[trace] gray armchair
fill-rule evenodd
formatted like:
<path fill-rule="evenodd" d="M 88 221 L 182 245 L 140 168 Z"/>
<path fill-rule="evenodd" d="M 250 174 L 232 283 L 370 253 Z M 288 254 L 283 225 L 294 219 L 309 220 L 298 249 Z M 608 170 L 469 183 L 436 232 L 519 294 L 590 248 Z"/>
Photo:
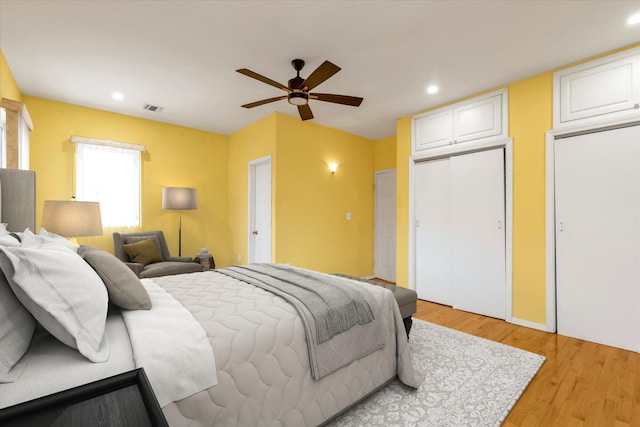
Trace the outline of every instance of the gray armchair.
<path fill-rule="evenodd" d="M 162 231 L 142 231 L 144 232 L 124 233 L 113 232 L 114 248 L 114 255 L 132 269 L 133 272 L 140 278 L 145 278 L 196 272 L 204 271 L 202 265 L 194 262 L 191 257 L 172 257 L 169 252 L 165 238 Z M 149 238 L 156 246 L 162 258 L 162 262 L 156 262 L 145 265 L 133 262 L 124 248 L 125 244 L 135 243 Z"/>

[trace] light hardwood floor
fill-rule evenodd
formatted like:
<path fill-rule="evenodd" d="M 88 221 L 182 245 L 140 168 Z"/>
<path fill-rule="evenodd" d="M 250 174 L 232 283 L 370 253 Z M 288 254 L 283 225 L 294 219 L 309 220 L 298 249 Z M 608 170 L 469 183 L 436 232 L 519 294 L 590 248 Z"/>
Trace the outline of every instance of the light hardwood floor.
<path fill-rule="evenodd" d="M 414 317 L 543 355 L 547 358 L 542 367 L 518 401 L 504 423 L 504 427 L 523 426 L 640 426 L 640 354 L 580 340 L 518 326 L 499 320 L 454 309 L 450 307 L 419 300 L 417 313 Z"/>

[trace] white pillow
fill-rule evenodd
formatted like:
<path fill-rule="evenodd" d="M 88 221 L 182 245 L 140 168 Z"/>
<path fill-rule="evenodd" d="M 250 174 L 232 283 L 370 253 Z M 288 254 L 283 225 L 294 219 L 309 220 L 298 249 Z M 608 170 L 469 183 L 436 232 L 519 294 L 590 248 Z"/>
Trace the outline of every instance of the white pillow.
<path fill-rule="evenodd" d="M 17 380 L 24 368 L 24 364 L 17 364 L 21 359 L 28 349 L 35 327 L 36 323 L 33 317 L 23 306 L 13 293 L 4 274 L 0 273 L 0 383 L 13 382 Z"/>
<path fill-rule="evenodd" d="M 23 233 L 21 246 L 27 248 L 45 248 L 51 245 L 57 246 L 62 245 L 70 249 L 74 252 L 77 252 L 78 247 L 73 243 L 64 237 L 50 232 L 43 228 L 41 228 L 39 233 L 37 236 L 27 228 Z"/>
<path fill-rule="evenodd" d="M 95 272 L 80 256 L 65 246 L 49 244 L 46 248 L 0 247 L 0 266 L 16 296 L 41 325 L 60 341 L 69 346 L 78 349 L 80 353 L 93 362 L 105 362 L 109 356 L 109 347 L 105 331 L 105 325 L 108 307 L 107 291 L 99 276 Z"/>
<path fill-rule="evenodd" d="M 8 224 L 6 223 L 0 223 L 0 236 L 7 235 L 9 234 L 9 232 L 6 228 Z"/>
<path fill-rule="evenodd" d="M 9 234 L 5 234 L 7 235 L 0 235 L 0 246 L 12 246 L 17 247 L 21 245 L 20 241 L 11 235 Z"/>

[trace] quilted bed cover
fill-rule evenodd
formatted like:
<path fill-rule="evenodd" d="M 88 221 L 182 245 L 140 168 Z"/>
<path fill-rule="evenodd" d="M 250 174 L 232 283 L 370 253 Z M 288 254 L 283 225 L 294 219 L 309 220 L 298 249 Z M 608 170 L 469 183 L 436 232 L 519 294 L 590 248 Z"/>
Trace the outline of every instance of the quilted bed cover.
<path fill-rule="evenodd" d="M 214 352 L 217 370 L 218 385 L 162 408 L 171 427 L 191 426 L 254 427 L 260 426 L 281 427 L 310 427 L 322 424 L 397 376 L 406 384 L 417 387 L 406 336 L 398 308 L 391 292 L 385 289 L 346 279 L 354 286 L 360 286 L 372 295 L 380 310 L 380 333 L 384 335 L 384 347 L 316 381 L 311 378 L 307 346 L 302 322 L 294 307 L 277 296 L 254 286 L 212 271 L 163 277 L 152 279 L 189 310 L 205 330 Z"/>

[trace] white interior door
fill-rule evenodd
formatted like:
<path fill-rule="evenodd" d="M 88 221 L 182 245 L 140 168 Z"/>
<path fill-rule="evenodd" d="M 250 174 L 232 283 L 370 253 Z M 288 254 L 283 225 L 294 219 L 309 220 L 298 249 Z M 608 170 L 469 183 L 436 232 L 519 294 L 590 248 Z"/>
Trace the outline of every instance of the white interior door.
<path fill-rule="evenodd" d="M 451 281 L 451 195 L 450 172 L 450 158 L 445 158 L 416 164 L 415 171 L 415 208 L 416 212 L 415 247 L 416 290 L 418 298 L 447 305 L 453 305 Z"/>
<path fill-rule="evenodd" d="M 375 252 L 374 273 L 376 277 L 389 281 L 395 282 L 396 278 L 396 171 L 395 169 L 384 171 L 376 172 L 375 177 L 375 223 L 374 230 Z"/>
<path fill-rule="evenodd" d="M 560 139 L 555 142 L 556 276 L 557 326 L 560 334 L 640 352 L 640 125 Z"/>
<path fill-rule="evenodd" d="M 249 252 L 248 257 L 250 263 L 272 263 L 271 248 L 271 182 L 272 178 L 271 171 L 271 158 L 268 157 L 249 162 Z"/>
<path fill-rule="evenodd" d="M 506 311 L 505 204 L 504 149 L 500 148 L 451 157 L 451 253 L 455 267 L 451 269 L 451 283 L 453 290 L 453 304 L 454 308 L 503 319 Z"/>

